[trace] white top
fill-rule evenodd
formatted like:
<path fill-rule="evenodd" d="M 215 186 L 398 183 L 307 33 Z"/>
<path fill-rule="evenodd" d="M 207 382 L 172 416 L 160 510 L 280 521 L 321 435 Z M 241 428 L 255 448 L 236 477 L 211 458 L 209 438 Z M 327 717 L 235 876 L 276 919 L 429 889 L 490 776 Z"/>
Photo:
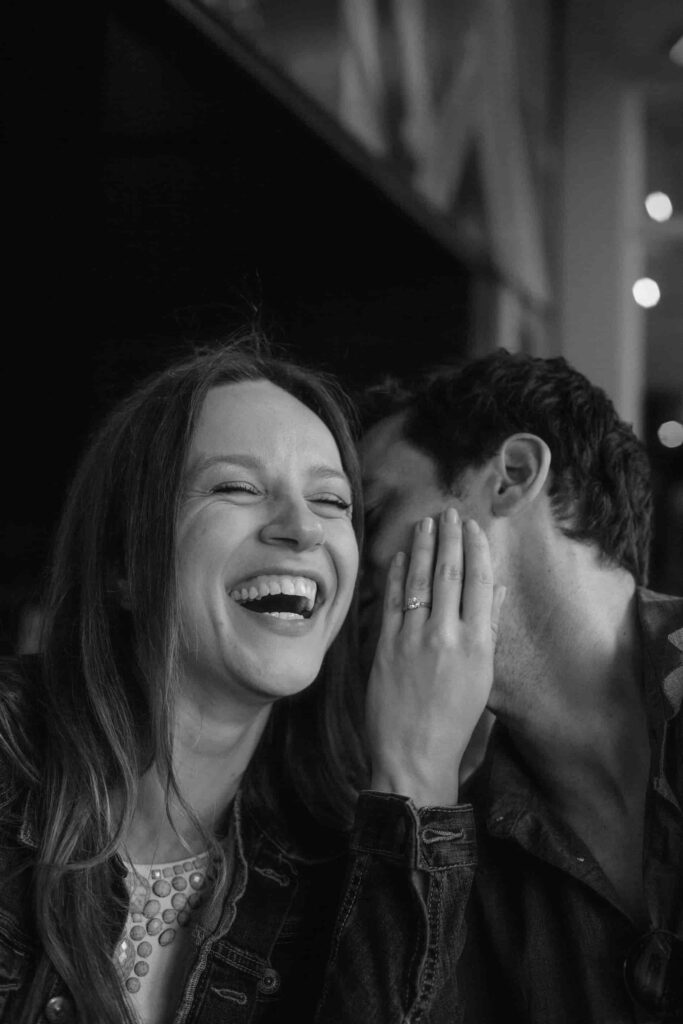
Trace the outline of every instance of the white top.
<path fill-rule="evenodd" d="M 190 924 L 199 917 L 198 912 L 210 890 L 210 880 L 207 881 L 208 853 L 204 853 L 179 862 L 157 865 L 129 864 L 125 881 L 130 894 L 130 905 L 125 927 L 115 952 L 115 961 L 130 1003 L 141 1024 L 170 1024 L 181 997 L 193 951 Z"/>

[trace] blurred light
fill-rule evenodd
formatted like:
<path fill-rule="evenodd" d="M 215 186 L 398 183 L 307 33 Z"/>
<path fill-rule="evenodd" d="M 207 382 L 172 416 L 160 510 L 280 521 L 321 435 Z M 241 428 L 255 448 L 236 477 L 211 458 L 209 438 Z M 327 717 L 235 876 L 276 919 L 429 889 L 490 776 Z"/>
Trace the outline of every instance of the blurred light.
<path fill-rule="evenodd" d="M 641 278 L 634 283 L 632 291 L 635 301 L 641 306 L 645 308 L 650 308 L 656 306 L 660 299 L 661 295 L 657 282 L 650 278 Z"/>
<path fill-rule="evenodd" d="M 680 66 L 683 66 L 683 35 L 672 46 L 669 52 L 669 56 L 672 61 Z"/>
<path fill-rule="evenodd" d="M 669 196 L 662 192 L 657 191 L 648 194 L 645 200 L 645 205 L 648 215 L 654 220 L 658 222 L 663 222 L 669 220 L 673 213 L 673 207 Z"/>
<path fill-rule="evenodd" d="M 668 421 L 660 425 L 657 432 L 658 438 L 662 445 L 668 448 L 675 448 L 683 445 L 683 424 L 677 421 Z"/>

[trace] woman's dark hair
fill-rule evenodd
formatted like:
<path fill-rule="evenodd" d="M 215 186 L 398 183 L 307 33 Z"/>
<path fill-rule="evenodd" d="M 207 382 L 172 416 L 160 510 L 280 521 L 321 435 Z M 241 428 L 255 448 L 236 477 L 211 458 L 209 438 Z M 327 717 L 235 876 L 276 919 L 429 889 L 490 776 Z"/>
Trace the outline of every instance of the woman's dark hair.
<path fill-rule="evenodd" d="M 30 825 L 37 844 L 34 895 L 38 933 L 45 955 L 38 974 L 45 977 L 50 960 L 70 989 L 82 1019 L 114 1024 L 128 1019 L 120 981 L 111 960 L 111 922 L 103 919 L 102 907 L 112 898 L 110 861 L 132 817 L 140 775 L 154 763 L 166 774 L 169 793 L 174 790 L 171 725 L 177 674 L 180 622 L 175 570 L 176 522 L 186 452 L 207 391 L 222 384 L 264 379 L 286 390 L 317 414 L 334 436 L 354 497 L 353 524 L 360 541 L 361 494 L 348 402 L 332 380 L 269 354 L 265 341 L 255 334 L 201 353 L 154 376 L 118 405 L 91 441 L 73 481 L 57 536 L 48 595 L 40 687 L 41 765 L 23 777 L 36 780 L 30 795 Z M 341 830 L 348 827 L 363 768 L 360 740 L 360 702 L 355 680 L 355 597 L 352 611 L 325 658 L 319 677 L 303 694 L 277 702 L 244 783 L 245 797 L 277 815 L 280 794 L 289 793 L 319 825 Z M 38 1005 L 26 1009 L 26 1020 L 38 1015 Z M 120 600 L 123 579 L 127 596 Z"/>
<path fill-rule="evenodd" d="M 364 403 L 366 425 L 399 411 L 406 412 L 402 430 L 406 438 L 434 459 L 443 488 L 456 490 L 463 470 L 482 465 L 496 454 L 508 436 L 518 432 L 534 433 L 547 443 L 552 456 L 549 494 L 554 514 L 564 534 L 580 541 L 593 542 L 608 561 L 629 571 L 641 585 L 647 582 L 651 536 L 652 501 L 649 462 L 645 448 L 628 424 L 620 419 L 606 394 L 561 358 L 540 358 L 501 349 L 456 368 L 443 368 L 427 374 L 421 385 L 408 389 L 392 381 L 371 390 Z"/>

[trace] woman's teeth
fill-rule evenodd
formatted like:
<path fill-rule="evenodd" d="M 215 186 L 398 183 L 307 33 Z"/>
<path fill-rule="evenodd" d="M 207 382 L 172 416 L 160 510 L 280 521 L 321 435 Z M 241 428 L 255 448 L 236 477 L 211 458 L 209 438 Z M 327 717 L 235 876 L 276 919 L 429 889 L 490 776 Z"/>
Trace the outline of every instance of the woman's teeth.
<path fill-rule="evenodd" d="M 282 618 L 308 618 L 313 611 L 317 594 L 317 584 L 310 578 L 299 576 L 277 575 L 265 575 L 251 578 L 243 582 L 229 592 L 229 596 L 239 604 L 246 606 L 251 610 Z"/>

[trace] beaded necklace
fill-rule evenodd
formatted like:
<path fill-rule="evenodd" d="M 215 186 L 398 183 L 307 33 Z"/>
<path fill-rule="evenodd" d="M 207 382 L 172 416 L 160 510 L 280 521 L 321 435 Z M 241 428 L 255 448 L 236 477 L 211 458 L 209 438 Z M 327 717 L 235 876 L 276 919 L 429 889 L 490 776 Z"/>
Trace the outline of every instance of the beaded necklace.
<path fill-rule="evenodd" d="M 125 881 L 130 897 L 128 916 L 123 934 L 115 950 L 114 958 L 127 993 L 135 997 L 151 974 L 159 978 L 167 973 L 163 961 L 168 961 L 171 951 L 166 948 L 178 943 L 187 927 L 205 902 L 211 888 L 212 876 L 210 869 L 208 851 L 183 861 L 159 865 L 142 865 L 129 863 Z M 173 961 L 180 951 L 173 949 Z"/>

